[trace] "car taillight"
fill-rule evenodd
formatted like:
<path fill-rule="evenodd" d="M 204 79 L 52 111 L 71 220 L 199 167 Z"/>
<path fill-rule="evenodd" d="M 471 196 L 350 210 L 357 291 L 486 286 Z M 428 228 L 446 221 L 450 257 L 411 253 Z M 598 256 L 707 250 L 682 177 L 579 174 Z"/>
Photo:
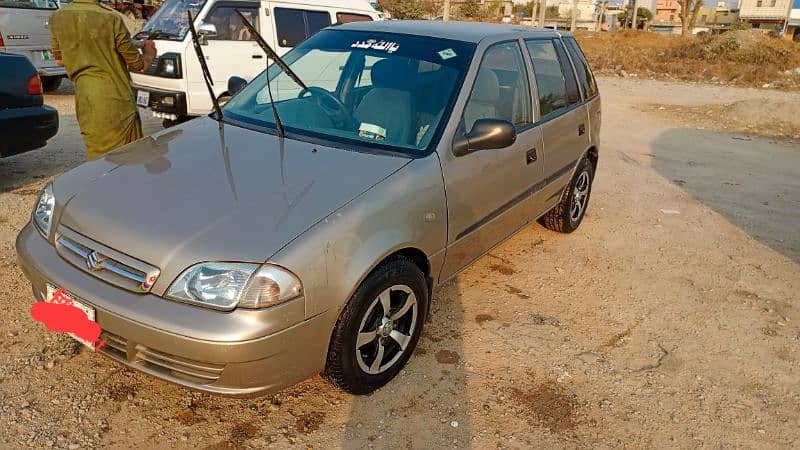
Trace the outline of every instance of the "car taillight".
<path fill-rule="evenodd" d="M 29 79 L 27 85 L 27 93 L 30 95 L 42 95 L 43 93 L 42 84 L 40 79 L 38 75 L 35 75 Z"/>
<path fill-rule="evenodd" d="M 2 35 L 2 33 L 0 33 L 0 51 L 4 51 L 4 47 L 5 47 L 4 41 Z"/>

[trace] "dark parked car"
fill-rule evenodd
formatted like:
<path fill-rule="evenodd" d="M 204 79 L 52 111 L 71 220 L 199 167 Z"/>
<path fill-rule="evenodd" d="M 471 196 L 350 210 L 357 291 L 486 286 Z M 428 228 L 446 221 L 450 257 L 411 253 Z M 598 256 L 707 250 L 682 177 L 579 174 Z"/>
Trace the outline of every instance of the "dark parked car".
<path fill-rule="evenodd" d="M 44 146 L 49 138 L 53 137 L 58 132 L 58 115 L 56 110 L 43 104 L 43 95 L 42 83 L 36 70 L 28 59 L 21 55 L 0 53 L 0 157 L 5 157 L 21 153 Z"/>

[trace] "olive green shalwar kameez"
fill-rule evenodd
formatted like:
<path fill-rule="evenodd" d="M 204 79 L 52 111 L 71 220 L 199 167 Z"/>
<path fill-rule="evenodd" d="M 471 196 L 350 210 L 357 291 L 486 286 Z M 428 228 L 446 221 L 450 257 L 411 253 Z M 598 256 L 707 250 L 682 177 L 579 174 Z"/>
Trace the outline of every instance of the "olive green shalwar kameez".
<path fill-rule="evenodd" d="M 143 56 L 135 46 L 119 13 L 100 5 L 97 0 L 76 0 L 54 13 L 50 21 L 54 57 L 62 60 L 70 80 L 74 83 L 76 92 L 76 112 L 78 121 L 87 149 L 87 159 L 97 158 L 108 152 L 142 137 L 142 128 L 131 85 L 128 69 L 141 71 L 146 63 Z"/>

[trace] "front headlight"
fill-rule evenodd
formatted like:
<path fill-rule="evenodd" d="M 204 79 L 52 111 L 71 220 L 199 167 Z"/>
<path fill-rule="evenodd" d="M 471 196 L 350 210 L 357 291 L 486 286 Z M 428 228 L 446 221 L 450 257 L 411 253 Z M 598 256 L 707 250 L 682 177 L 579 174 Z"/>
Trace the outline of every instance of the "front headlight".
<path fill-rule="evenodd" d="M 33 215 L 33 219 L 36 226 L 46 239 L 49 237 L 55 203 L 55 199 L 53 193 L 52 183 L 48 183 L 40 194 L 35 207 Z"/>
<path fill-rule="evenodd" d="M 159 56 L 158 69 L 158 75 L 171 78 L 181 78 L 180 55 L 176 53 L 167 53 Z"/>
<path fill-rule="evenodd" d="M 231 310 L 237 307 L 248 308 L 267 308 L 294 299 L 302 295 L 302 285 L 295 275 L 277 266 L 236 263 L 202 263 L 189 268 L 180 275 L 167 292 L 167 298 L 221 310 Z"/>

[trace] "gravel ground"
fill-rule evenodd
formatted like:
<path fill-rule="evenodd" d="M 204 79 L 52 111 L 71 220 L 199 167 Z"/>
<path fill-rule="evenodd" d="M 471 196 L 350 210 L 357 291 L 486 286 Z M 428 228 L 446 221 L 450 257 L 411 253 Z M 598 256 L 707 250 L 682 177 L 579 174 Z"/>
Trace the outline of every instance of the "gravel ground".
<path fill-rule="evenodd" d="M 83 349 L 68 337 L 48 332 L 30 319 L 31 290 L 15 262 L 14 238 L 29 216 L 37 192 L 50 177 L 81 162 L 83 151 L 68 86 L 46 100 L 62 112 L 61 132 L 46 148 L 0 162 L 0 296 L 7 307 L 0 324 L 0 442 L 4 448 L 170 447 L 183 448 L 294 447 L 298 448 L 583 447 L 800 447 L 800 231 L 800 154 L 795 143 L 682 127 L 656 114 L 638 112 L 644 103 L 697 105 L 763 98 L 798 102 L 797 94 L 625 79 L 600 79 L 604 121 L 600 162 L 592 202 L 580 231 L 563 236 L 532 225 L 491 252 L 434 294 L 433 314 L 413 359 L 397 379 L 371 396 L 352 398 L 316 377 L 271 397 L 238 401 L 199 394 L 145 376 Z M 158 122 L 146 120 L 147 131 L 158 130 Z"/>

